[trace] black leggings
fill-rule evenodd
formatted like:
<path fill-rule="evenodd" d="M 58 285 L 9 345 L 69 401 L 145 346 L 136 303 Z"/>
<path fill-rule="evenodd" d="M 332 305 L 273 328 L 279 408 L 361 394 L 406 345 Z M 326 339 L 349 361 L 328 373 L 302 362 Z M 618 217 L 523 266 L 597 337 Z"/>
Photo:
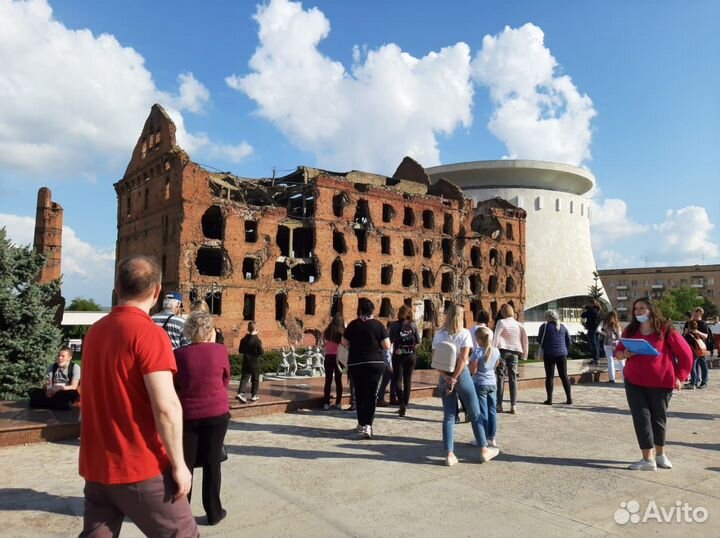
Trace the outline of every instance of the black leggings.
<path fill-rule="evenodd" d="M 567 373 L 567 360 L 566 356 L 545 356 L 543 359 L 546 377 L 545 382 L 545 386 L 548 400 L 552 402 L 552 397 L 554 385 L 554 371 L 556 367 L 566 395 L 567 400 L 571 400 L 571 391 L 570 382 Z"/>
<path fill-rule="evenodd" d="M 672 394 L 672 389 L 643 387 L 629 383 L 626 379 L 625 384 L 626 394 L 631 413 L 639 447 L 644 450 L 651 449 L 655 446 L 664 446 L 666 433 L 666 413 Z"/>
<path fill-rule="evenodd" d="M 396 388 L 397 397 L 401 406 L 405 407 L 408 405 L 410 397 L 412 376 L 416 363 L 416 355 L 412 353 L 400 355 L 393 354 L 392 360 L 393 368 L 393 377 Z"/>
<path fill-rule="evenodd" d="M 183 446 L 186 465 L 192 471 L 194 467 L 203 467 L 202 490 L 202 503 L 210 523 L 219 521 L 222 517 L 222 504 L 220 498 L 222 449 L 229 422 L 229 413 L 218 416 L 192 420 L 185 420 L 183 424 Z M 188 496 L 189 501 L 191 497 L 191 492 Z"/>
<path fill-rule="evenodd" d="M 385 363 L 365 363 L 367 364 L 351 365 L 349 368 L 350 375 L 353 382 L 355 401 L 357 409 L 358 422 L 360 426 L 372 425 L 376 408 L 377 394 L 381 378 L 387 367 Z"/>
<path fill-rule="evenodd" d="M 334 376 L 336 389 L 336 404 L 340 406 L 343 394 L 342 379 L 342 371 L 337 362 L 336 354 L 329 354 L 325 356 L 324 366 L 325 372 L 324 397 L 323 404 L 330 404 L 330 397 L 332 382 Z"/>

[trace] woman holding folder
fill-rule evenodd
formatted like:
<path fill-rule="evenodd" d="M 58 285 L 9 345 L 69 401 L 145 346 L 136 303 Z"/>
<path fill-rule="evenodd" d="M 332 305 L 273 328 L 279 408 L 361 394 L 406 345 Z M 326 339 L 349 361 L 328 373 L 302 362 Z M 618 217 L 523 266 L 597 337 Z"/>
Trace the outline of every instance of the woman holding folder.
<path fill-rule="evenodd" d="M 672 464 L 664 452 L 667 417 L 666 413 L 673 390 L 680 389 L 689 375 L 692 364 L 692 351 L 683 338 L 662 315 L 656 305 L 648 298 L 640 298 L 633 303 L 633 319 L 623 332 L 622 337 L 616 348 L 615 359 L 627 359 L 624 371 L 625 388 L 637 438 L 643 459 L 629 466 L 630 470 L 654 471 L 658 467 L 671 470 Z M 635 342 L 631 340 L 642 340 L 645 342 Z M 638 351 L 633 353 L 630 349 Z"/>

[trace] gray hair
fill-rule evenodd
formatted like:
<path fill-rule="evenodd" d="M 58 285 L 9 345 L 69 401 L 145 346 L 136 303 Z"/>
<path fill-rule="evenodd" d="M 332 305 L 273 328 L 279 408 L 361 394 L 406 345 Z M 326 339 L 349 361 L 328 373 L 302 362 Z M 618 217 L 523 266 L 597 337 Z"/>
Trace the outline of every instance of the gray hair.
<path fill-rule="evenodd" d="M 214 341 L 214 327 L 213 318 L 211 314 L 203 312 L 195 312 L 186 319 L 183 329 L 183 334 L 193 343 L 197 343 L 210 341 Z"/>
<path fill-rule="evenodd" d="M 556 311 L 554 310 L 547 310 L 544 314 L 545 319 L 548 321 L 553 321 L 557 322 L 558 320 L 558 315 Z"/>
<path fill-rule="evenodd" d="M 176 308 L 174 307 L 179 307 L 181 303 L 181 301 L 171 297 L 166 297 L 163 301 L 163 309 L 167 310 L 172 309 Z"/>

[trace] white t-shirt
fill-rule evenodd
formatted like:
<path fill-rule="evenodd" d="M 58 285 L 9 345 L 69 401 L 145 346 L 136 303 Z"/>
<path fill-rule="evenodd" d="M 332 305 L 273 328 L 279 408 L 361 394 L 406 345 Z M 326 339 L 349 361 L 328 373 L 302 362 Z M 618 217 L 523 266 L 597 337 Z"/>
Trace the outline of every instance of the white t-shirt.
<path fill-rule="evenodd" d="M 469 332 L 470 332 L 474 347 L 478 347 L 478 346 L 475 335 L 476 330 L 480 327 L 482 327 L 486 328 L 489 332 L 490 343 L 492 343 L 494 334 L 493 332 L 487 325 L 483 324 L 478 324 L 471 328 Z"/>
<path fill-rule="evenodd" d="M 460 354 L 460 350 L 463 348 L 470 348 L 472 351 L 473 345 L 473 340 L 469 330 L 463 328 L 453 336 L 449 335 L 445 329 L 442 329 L 435 333 L 432 344 L 432 349 L 436 348 L 438 343 L 446 341 L 452 342 L 456 347 L 459 358 Z"/>
<path fill-rule="evenodd" d="M 720 335 L 720 322 L 719 322 L 712 325 L 709 325 L 710 330 L 712 334 L 716 335 Z"/>

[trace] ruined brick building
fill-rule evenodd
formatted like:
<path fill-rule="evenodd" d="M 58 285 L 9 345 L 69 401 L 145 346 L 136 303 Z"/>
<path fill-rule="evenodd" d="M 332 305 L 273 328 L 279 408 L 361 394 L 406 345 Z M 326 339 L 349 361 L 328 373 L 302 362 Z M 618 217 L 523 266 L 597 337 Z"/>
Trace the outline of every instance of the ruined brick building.
<path fill-rule="evenodd" d="M 342 312 L 347 322 L 355 317 L 358 297 L 368 297 L 376 303 L 376 315 L 381 321 L 395 319 L 397 308 L 404 303 L 412 306 L 426 336 L 439 324 L 444 306 L 449 300 L 465 304 L 470 325 L 473 313 L 483 308 L 494 314 L 505 301 L 522 310 L 524 295 L 525 212 L 498 198 L 475 206 L 455 185 L 442 179 L 432 185 L 422 166 L 406 157 L 392 178 L 358 171 L 338 173 L 303 167 L 281 178 L 254 180 L 209 171 L 191 160 L 175 142 L 175 126 L 160 105 L 153 106 L 123 178 L 115 184 L 118 201 L 117 259 L 140 253 L 154 255 L 162 264 L 164 290 L 181 290 L 187 303 L 197 298 L 205 299 L 225 334 L 228 346 L 235 347 L 245 330 L 246 320 L 257 320 L 266 348 L 275 348 L 299 341 L 304 334 L 321 332 L 334 312 Z"/>
<path fill-rule="evenodd" d="M 42 254 L 45 258 L 45 263 L 36 280 L 41 284 L 46 284 L 61 278 L 62 274 L 61 262 L 62 254 L 63 207 L 52 199 L 52 192 L 46 187 L 41 187 L 38 192 L 34 233 L 33 248 L 37 253 Z M 50 301 L 49 306 L 55 308 L 55 321 L 59 326 L 62 319 L 65 301 L 59 291 Z"/>

